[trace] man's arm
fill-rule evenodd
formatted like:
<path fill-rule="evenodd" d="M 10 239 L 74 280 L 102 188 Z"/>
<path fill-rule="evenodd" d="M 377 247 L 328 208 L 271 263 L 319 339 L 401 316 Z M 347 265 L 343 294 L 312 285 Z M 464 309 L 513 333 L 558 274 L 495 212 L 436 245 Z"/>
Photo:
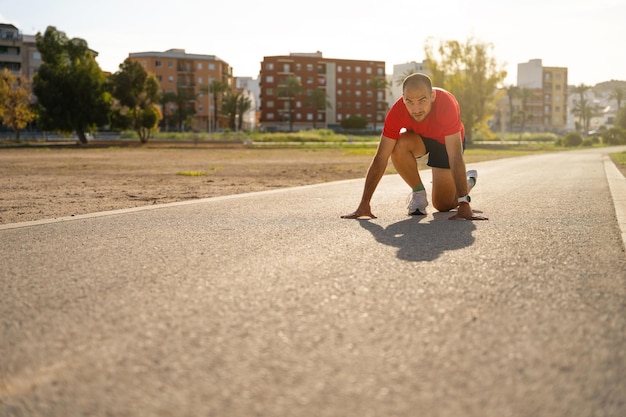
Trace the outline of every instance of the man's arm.
<path fill-rule="evenodd" d="M 468 195 L 468 189 L 466 173 L 466 166 L 463 157 L 463 147 L 461 133 L 457 132 L 458 133 L 445 137 L 445 143 L 450 165 L 451 171 L 456 188 L 457 194 L 456 198 Z M 460 203 L 456 214 L 449 219 L 454 220 L 459 219 L 474 220 L 486 220 L 486 218 L 478 216 L 474 216 L 470 205 L 470 203 Z"/>
<path fill-rule="evenodd" d="M 364 189 L 360 203 L 356 211 L 351 214 L 340 216 L 345 219 L 354 219 L 364 217 L 377 218 L 371 211 L 370 202 L 376 188 L 387 168 L 388 162 L 396 143 L 396 141 L 382 135 L 375 155 L 373 158 L 366 175 Z"/>

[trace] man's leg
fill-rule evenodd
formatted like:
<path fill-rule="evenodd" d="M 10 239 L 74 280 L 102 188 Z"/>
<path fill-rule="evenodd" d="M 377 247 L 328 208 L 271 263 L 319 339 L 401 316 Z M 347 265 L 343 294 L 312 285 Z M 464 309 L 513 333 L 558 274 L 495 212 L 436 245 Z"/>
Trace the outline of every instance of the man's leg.
<path fill-rule="evenodd" d="M 410 132 L 404 132 L 397 141 L 391 157 L 393 164 L 397 172 L 412 189 L 419 187 L 422 183 L 417 167 L 417 163 L 416 159 L 426 154 L 426 149 L 422 138 L 417 134 Z"/>
<path fill-rule="evenodd" d="M 441 212 L 446 212 L 456 208 L 458 206 L 456 186 L 450 169 L 438 168 L 432 167 L 432 175 L 433 179 L 432 190 L 432 201 L 434 208 Z"/>

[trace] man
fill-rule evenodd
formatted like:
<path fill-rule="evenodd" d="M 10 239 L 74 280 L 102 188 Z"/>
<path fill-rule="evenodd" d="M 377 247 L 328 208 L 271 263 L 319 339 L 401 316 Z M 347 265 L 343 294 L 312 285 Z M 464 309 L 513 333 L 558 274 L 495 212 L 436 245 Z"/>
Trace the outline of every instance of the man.
<path fill-rule="evenodd" d="M 347 219 L 353 219 L 366 217 L 377 218 L 371 211 L 370 202 L 377 185 L 385 172 L 390 156 L 398 173 L 413 190 L 409 197 L 408 215 L 425 215 L 428 204 L 426 193 L 417 169 L 417 159 L 429 153 L 428 165 L 432 168 L 432 202 L 436 210 L 444 212 L 457 208 L 457 212 L 449 219 L 488 220 L 484 217 L 474 216 L 470 204 L 469 192 L 476 182 L 477 171 L 467 171 L 463 158 L 464 142 L 464 127 L 460 118 L 460 111 L 458 103 L 452 94 L 442 89 L 432 87 L 432 80 L 426 74 L 416 73 L 407 77 L 403 83 L 403 95 L 388 112 L 377 151 L 369 167 L 360 204 L 355 212 L 340 217 Z"/>

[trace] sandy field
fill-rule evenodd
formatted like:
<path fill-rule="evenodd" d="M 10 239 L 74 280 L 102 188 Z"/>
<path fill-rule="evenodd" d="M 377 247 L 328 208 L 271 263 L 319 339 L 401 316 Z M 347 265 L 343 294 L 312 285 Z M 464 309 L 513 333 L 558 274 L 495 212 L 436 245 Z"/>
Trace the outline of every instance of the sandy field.
<path fill-rule="evenodd" d="M 146 145 L 90 145 L 81 147 L 74 145 L 0 149 L 0 224 L 46 219 L 125 208 L 266 190 L 346 179 L 363 178 L 374 152 L 354 152 L 338 149 L 253 149 L 238 145 L 227 146 L 150 144 Z"/>

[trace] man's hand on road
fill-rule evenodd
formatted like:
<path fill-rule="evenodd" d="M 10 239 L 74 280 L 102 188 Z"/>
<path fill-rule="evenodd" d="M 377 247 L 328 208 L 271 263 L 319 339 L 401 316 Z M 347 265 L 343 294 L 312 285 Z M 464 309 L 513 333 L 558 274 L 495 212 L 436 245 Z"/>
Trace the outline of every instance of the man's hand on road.
<path fill-rule="evenodd" d="M 461 203 L 458 208 L 457 213 L 453 216 L 448 219 L 451 220 L 488 220 L 488 218 L 481 216 L 474 216 L 472 211 L 470 205 L 465 203 Z"/>
<path fill-rule="evenodd" d="M 371 209 L 369 205 L 360 205 L 358 209 L 354 212 L 350 214 L 344 215 L 341 216 L 342 219 L 354 219 L 367 218 L 374 219 L 378 218 L 371 212 Z"/>

